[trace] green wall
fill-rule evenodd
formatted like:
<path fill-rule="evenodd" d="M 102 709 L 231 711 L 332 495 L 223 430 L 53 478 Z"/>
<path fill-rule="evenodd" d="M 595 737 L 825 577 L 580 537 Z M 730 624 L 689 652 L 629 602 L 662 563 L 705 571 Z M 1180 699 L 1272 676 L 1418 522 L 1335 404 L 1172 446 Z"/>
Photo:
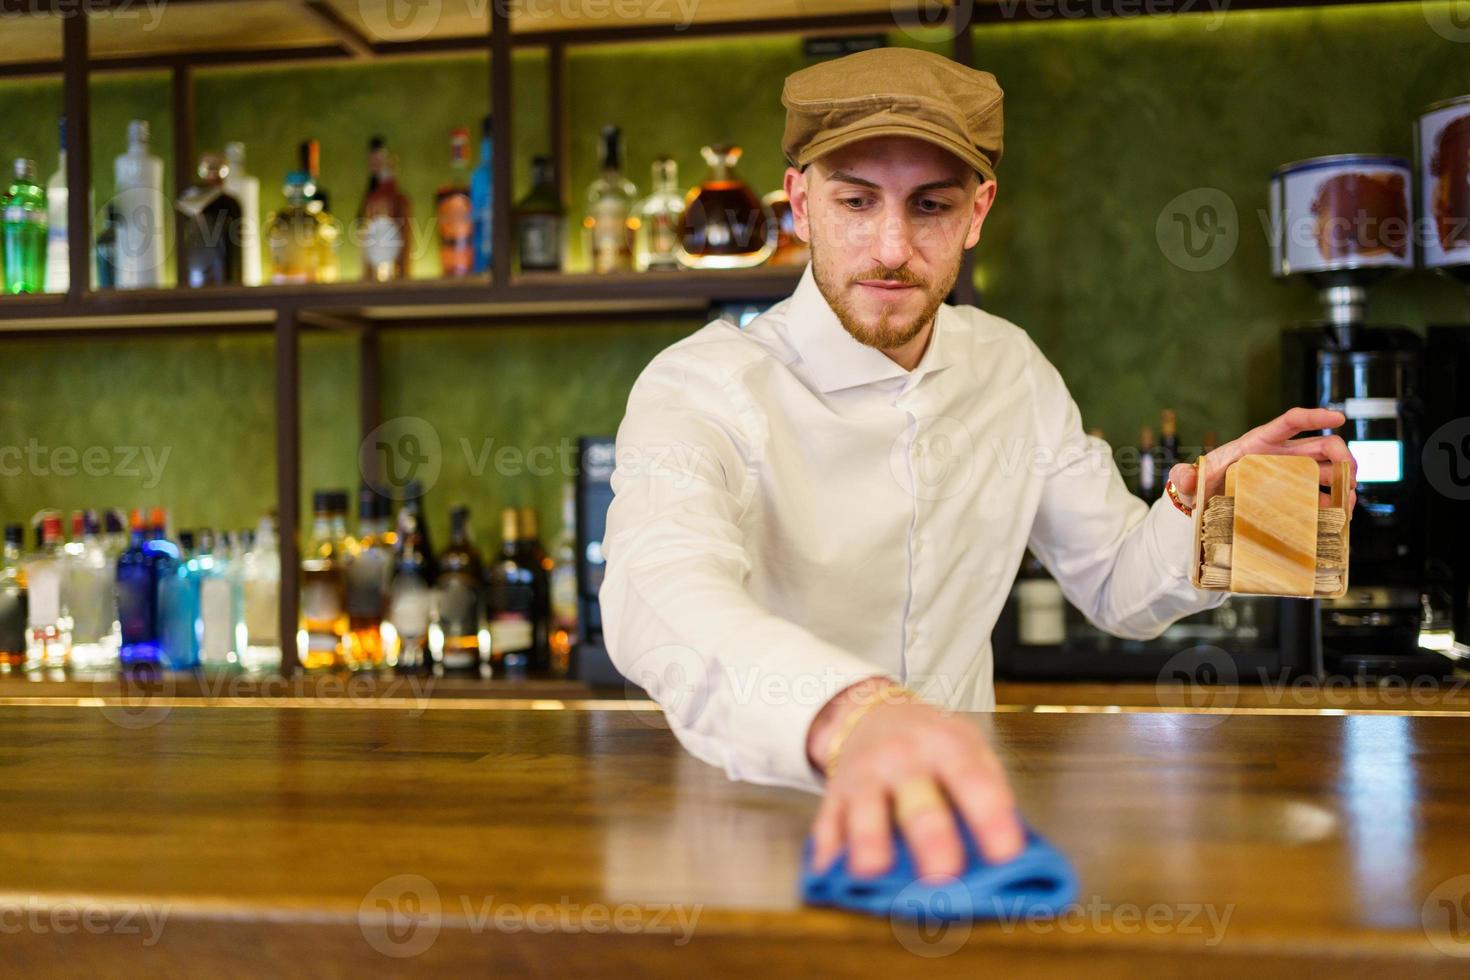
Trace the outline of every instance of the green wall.
<path fill-rule="evenodd" d="M 1178 408 L 1186 444 L 1211 427 L 1228 436 L 1274 412 L 1279 326 L 1315 315 L 1315 300 L 1305 285 L 1271 281 L 1261 220 L 1266 177 L 1278 164 L 1316 154 L 1356 151 L 1410 153 L 1410 120 L 1429 101 L 1470 91 L 1470 46 L 1443 38 L 1431 25 L 1450 5 L 1423 4 L 1089 22 L 1062 20 L 976 30 L 976 64 L 996 73 L 1006 91 L 1007 136 L 998 200 L 976 254 L 982 305 L 1025 326 L 1063 370 L 1089 424 L 1122 444 L 1167 404 Z M 0 342 L 0 447 L 148 447 L 155 462 L 169 452 L 155 487 L 140 451 L 137 475 L 118 472 L 123 454 L 110 453 L 107 473 L 57 476 L 54 456 L 0 479 L 0 517 L 22 520 L 41 507 L 169 505 L 180 525 L 245 526 L 273 499 L 272 355 L 268 336 Z M 429 495 L 434 534 L 443 541 L 449 502 L 471 503 L 483 544 L 495 538 L 494 508 L 508 502 L 538 504 L 554 533 L 562 473 L 499 472 L 477 460 L 488 439 L 521 453 L 590 433 L 614 432 L 631 382 L 653 353 L 700 325 L 697 319 L 452 329 L 396 328 L 383 332 L 383 415 L 424 418 L 441 440 L 443 471 Z M 476 126 L 487 105 L 487 69 L 482 59 L 437 60 L 200 73 L 196 96 L 200 147 L 243 139 L 269 211 L 300 140 L 313 135 L 323 141 L 323 179 L 339 215 L 350 216 L 361 198 L 366 138 L 381 132 L 398 153 L 417 217 L 428 217 L 454 125 Z M 780 183 L 781 82 L 806 62 L 797 37 L 575 48 L 567 57 L 574 221 L 580 217 L 580 193 L 594 175 L 597 129 L 607 121 L 624 125 L 629 175 L 644 188 L 653 157 L 674 154 L 686 185 L 701 176 L 700 145 L 725 139 L 745 146 L 743 173 L 762 192 Z M 302 346 L 304 487 L 356 485 L 357 349 L 349 337 L 312 333 Z M 94 83 L 94 172 L 98 197 L 111 193 L 111 158 L 122 150 L 127 119 L 150 118 L 158 154 L 171 164 L 167 77 L 155 73 L 103 76 Z M 53 170 L 59 83 L 0 83 L 0 156 L 34 155 Z M 1170 261 L 1179 244 L 1157 232 L 1210 193 L 1235 207 L 1234 249 L 1207 271 L 1187 271 Z M 1435 276 L 1417 271 L 1376 287 L 1371 297 L 1377 319 L 1414 325 L 1466 316 L 1463 292 Z M 528 50 L 514 60 L 516 197 L 525 191 L 529 156 L 546 148 L 546 59 Z M 427 238 L 416 249 L 415 274 L 434 275 L 438 262 Z M 890 42 L 943 49 L 940 35 L 894 32 Z M 348 244 L 343 268 L 356 270 L 356 247 Z M 581 245 L 573 236 L 571 263 L 581 268 Z"/>

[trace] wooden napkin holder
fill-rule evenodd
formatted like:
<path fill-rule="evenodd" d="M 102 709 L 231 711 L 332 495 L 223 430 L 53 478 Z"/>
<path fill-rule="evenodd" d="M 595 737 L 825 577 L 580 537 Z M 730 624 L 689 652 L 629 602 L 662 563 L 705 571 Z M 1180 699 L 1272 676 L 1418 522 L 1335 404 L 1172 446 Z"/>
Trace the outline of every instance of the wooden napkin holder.
<path fill-rule="evenodd" d="M 1340 533 L 1344 560 L 1341 587 L 1332 592 L 1315 592 L 1319 497 L 1319 471 L 1317 461 L 1307 456 L 1245 455 L 1226 469 L 1224 495 L 1235 498 L 1231 549 L 1231 580 L 1229 589 L 1200 585 L 1204 560 L 1203 517 L 1207 502 L 1201 489 L 1207 486 L 1206 460 L 1202 455 L 1197 462 L 1197 501 L 1193 511 L 1193 548 L 1190 574 L 1192 585 L 1206 590 L 1248 594 L 1304 598 L 1337 598 L 1348 592 L 1347 559 L 1349 546 L 1351 465 L 1343 460 L 1335 465 L 1330 493 L 1330 506 L 1342 508 L 1347 516 Z"/>

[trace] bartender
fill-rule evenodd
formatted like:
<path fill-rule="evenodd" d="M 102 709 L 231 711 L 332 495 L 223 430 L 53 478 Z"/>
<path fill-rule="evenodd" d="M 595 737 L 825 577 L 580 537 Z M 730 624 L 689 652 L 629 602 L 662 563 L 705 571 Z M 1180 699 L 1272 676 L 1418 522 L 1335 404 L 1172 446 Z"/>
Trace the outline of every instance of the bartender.
<path fill-rule="evenodd" d="M 944 303 L 994 204 L 1002 145 L 1002 92 L 993 75 L 919 49 L 868 50 L 797 71 L 785 80 L 784 187 L 811 260 L 793 294 L 742 329 L 718 320 L 660 353 L 638 377 L 618 432 L 601 601 L 608 650 L 620 670 L 657 700 L 686 750 L 736 779 L 822 791 L 812 863 L 823 869 L 845 848 L 853 874 L 879 874 L 891 867 L 895 823 L 924 874 L 959 874 L 964 862 L 956 820 L 965 821 L 987 860 L 1017 855 L 1024 841 L 1006 774 L 978 726 L 954 712 L 994 709 L 991 633 L 1027 547 L 1039 558 L 1087 620 L 1117 637 L 1151 639 L 1181 617 L 1218 605 L 1226 594 L 1196 590 L 1188 579 L 1193 505 L 1222 490 L 1225 467 L 1247 453 L 1304 455 L 1319 461 L 1324 485 L 1348 449 L 1338 436 L 1294 437 L 1345 423 L 1339 412 L 1297 407 L 1209 453 L 1209 470 L 1221 482 L 1198 495 L 1193 467 L 1175 466 L 1164 495 L 1150 506 L 1129 493 L 1106 444 L 1088 434 L 1062 378 L 1023 329 L 988 311 Z"/>

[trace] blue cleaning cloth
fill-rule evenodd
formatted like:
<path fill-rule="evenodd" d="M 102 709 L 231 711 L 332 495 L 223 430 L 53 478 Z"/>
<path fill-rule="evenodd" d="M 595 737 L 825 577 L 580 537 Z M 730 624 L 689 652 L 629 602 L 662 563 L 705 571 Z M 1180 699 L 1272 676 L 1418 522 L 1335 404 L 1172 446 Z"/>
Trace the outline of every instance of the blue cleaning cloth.
<path fill-rule="evenodd" d="M 1026 844 L 1019 856 L 1003 864 L 989 864 L 981 854 L 962 818 L 955 814 L 965 849 L 965 869 L 958 878 L 939 878 L 922 882 L 905 841 L 895 828 L 893 865 L 885 875 L 868 878 L 852 876 L 847 870 L 847 854 L 844 850 L 824 873 L 811 871 L 812 841 L 809 837 L 803 851 L 802 898 L 808 904 L 841 908 L 879 916 L 922 921 L 1009 919 L 1031 915 L 1055 915 L 1076 899 L 1078 887 L 1075 871 L 1065 856 L 1029 827 L 1025 828 Z"/>

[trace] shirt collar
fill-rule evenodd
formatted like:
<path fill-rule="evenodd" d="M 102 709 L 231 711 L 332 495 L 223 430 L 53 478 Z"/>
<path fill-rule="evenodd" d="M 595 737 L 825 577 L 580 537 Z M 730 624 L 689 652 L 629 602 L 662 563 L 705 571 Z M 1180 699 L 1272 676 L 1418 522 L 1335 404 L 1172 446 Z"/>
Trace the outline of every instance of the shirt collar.
<path fill-rule="evenodd" d="M 789 304 L 786 320 L 790 340 L 800 356 L 806 374 L 823 393 L 899 378 L 908 377 L 909 388 L 926 374 L 950 365 L 949 352 L 953 345 L 942 342 L 952 310 L 947 304 L 941 305 L 925 353 L 912 372 L 907 371 L 880 351 L 855 340 L 842 325 L 815 281 L 812 265 L 809 261 Z"/>

